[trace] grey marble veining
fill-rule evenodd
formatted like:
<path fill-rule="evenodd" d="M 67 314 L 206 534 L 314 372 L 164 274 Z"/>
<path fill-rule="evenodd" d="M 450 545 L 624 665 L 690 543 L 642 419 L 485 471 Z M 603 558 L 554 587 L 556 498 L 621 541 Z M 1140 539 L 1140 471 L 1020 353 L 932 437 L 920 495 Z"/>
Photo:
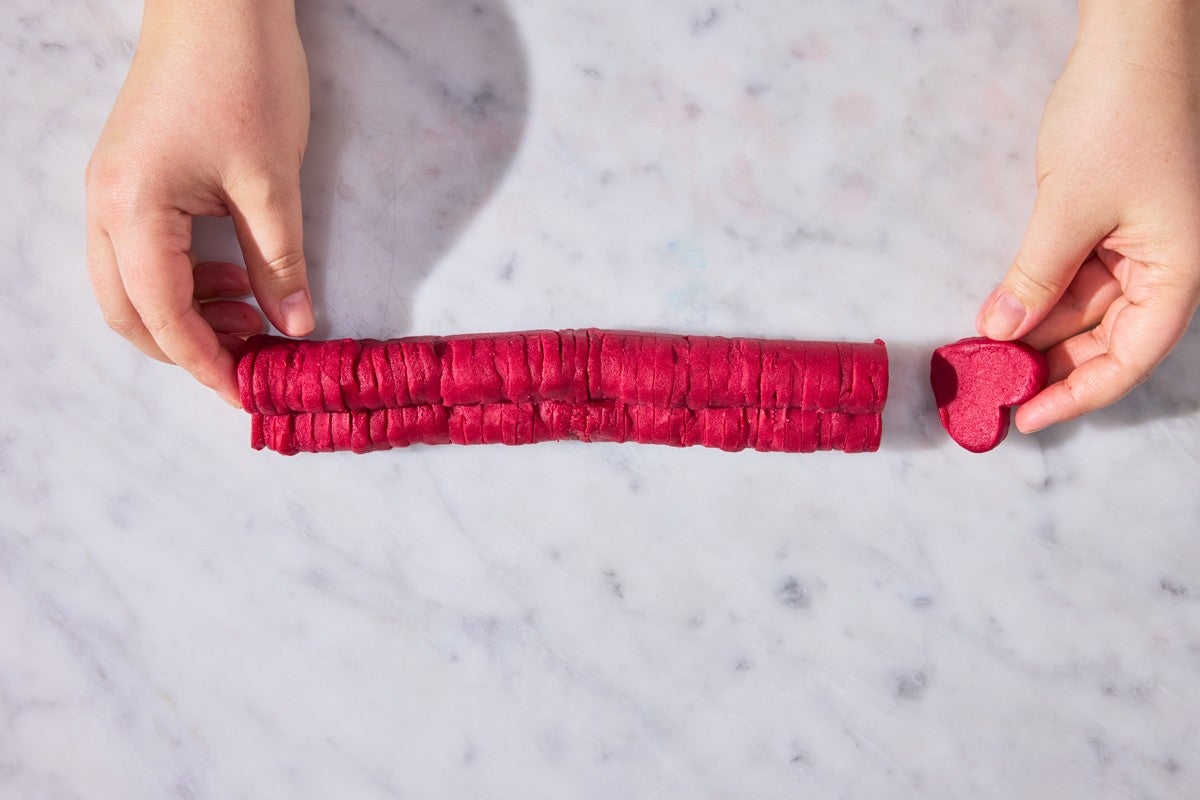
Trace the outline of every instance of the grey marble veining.
<path fill-rule="evenodd" d="M 313 128 L 304 179 L 308 245 L 322 335 L 377 336 L 590 325 L 690 332 L 889 341 L 893 387 L 879 454 L 798 456 L 574 443 L 285 458 L 248 449 L 247 422 L 176 370 L 147 361 L 104 328 L 84 275 L 82 170 L 132 53 L 141 5 L 133 0 L 13 0 L 0 23 L 1 119 L 0 494 L 0 798 L 517 797 L 1182 798 L 1200 795 L 1200 336 L 1193 332 L 1148 384 L 1114 407 L 979 457 L 961 451 L 940 431 L 925 384 L 931 347 L 972 333 L 974 312 L 1015 249 L 1032 199 L 1032 146 L 1042 103 L 1072 42 L 1070 2 L 627 2 L 299 0 L 313 83 Z M 200 256 L 236 255 L 226 225 L 198 224 Z"/>

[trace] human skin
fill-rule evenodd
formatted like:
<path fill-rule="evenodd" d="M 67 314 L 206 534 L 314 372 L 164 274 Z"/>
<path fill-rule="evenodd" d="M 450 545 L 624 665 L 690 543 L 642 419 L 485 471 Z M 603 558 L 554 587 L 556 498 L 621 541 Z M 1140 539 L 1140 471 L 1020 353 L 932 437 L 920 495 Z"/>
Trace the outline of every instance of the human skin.
<path fill-rule="evenodd" d="M 274 326 L 293 337 L 311 333 L 314 322 L 303 249 L 299 176 L 309 128 L 308 72 L 291 0 L 147 0 L 137 48 L 128 74 L 86 171 L 88 271 L 107 324 L 152 358 L 177 364 L 238 406 L 234 354 L 245 336 L 263 331 L 262 318 L 252 305 L 235 299 L 252 294 Z M 191 254 L 193 216 L 231 216 L 246 266 L 212 262 L 196 264 Z"/>
<path fill-rule="evenodd" d="M 1200 302 L 1200 2 L 1185 0 L 1083 0 L 1076 46 L 1045 107 L 1037 144 L 1037 195 L 1027 229 L 1007 275 L 983 304 L 976 323 L 980 333 L 995 339 L 1022 339 L 1047 353 L 1050 385 L 1018 409 L 1014 422 L 1023 433 L 1035 431 L 1109 405 L 1147 379 L 1183 336 Z"/>

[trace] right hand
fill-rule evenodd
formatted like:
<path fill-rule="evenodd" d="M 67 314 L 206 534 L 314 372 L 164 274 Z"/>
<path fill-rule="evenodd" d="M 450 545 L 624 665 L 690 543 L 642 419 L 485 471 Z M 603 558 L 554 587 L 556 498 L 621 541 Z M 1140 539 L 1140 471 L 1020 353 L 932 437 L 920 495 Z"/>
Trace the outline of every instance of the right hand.
<path fill-rule="evenodd" d="M 1008 274 L 981 309 L 976 323 L 981 333 L 995 339 L 1021 339 L 1047 353 L 1050 385 L 1018 409 L 1014 423 L 1027 434 L 1113 403 L 1146 379 L 1182 338 L 1200 302 L 1200 57 L 1200 6 L 1194 3 L 1129 3 L 1094 0 L 1081 6 L 1080 38 L 1045 107 L 1037 147 L 1038 193 L 1023 241 Z"/>
<path fill-rule="evenodd" d="M 249 303 L 199 300 L 253 294 L 273 325 L 291 337 L 311 333 L 314 322 L 303 249 L 299 175 L 309 126 L 308 73 L 291 0 L 148 0 L 133 63 L 87 168 L 87 261 L 93 288 L 108 325 L 151 357 L 177 364 L 239 407 L 234 354 L 244 336 L 262 331 L 262 319 Z M 232 216 L 246 269 L 224 263 L 192 264 L 192 216 Z"/>

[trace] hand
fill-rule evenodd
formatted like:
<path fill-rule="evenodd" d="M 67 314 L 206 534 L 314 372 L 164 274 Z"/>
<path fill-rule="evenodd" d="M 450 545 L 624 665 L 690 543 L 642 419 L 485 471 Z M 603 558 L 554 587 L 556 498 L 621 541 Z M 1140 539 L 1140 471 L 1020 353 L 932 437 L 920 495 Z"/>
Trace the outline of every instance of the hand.
<path fill-rule="evenodd" d="M 982 307 L 976 324 L 981 334 L 997 339 L 1022 338 L 1048 355 L 1051 385 L 1017 410 L 1017 428 L 1028 433 L 1112 404 L 1148 377 L 1183 336 L 1200 300 L 1200 7 L 1194 3 L 1151 0 L 1129 11 L 1100 2 L 1082 4 L 1079 40 L 1045 107 L 1037 147 L 1037 195 L 1032 216 L 1010 271 Z"/>
<path fill-rule="evenodd" d="M 88 268 L 94 291 L 108 325 L 150 356 L 182 367 L 238 406 L 234 355 L 239 337 L 262 331 L 262 318 L 250 304 L 211 298 L 245 296 L 251 289 L 272 324 L 290 336 L 306 335 L 314 326 L 303 248 L 299 174 L 307 139 L 309 116 L 308 75 L 291 0 L 147 0 L 141 34 L 131 68 L 91 159 L 86 174 Z M 232 216 L 247 270 L 232 264 L 201 264 L 193 269 L 191 221 L 194 215 Z"/>

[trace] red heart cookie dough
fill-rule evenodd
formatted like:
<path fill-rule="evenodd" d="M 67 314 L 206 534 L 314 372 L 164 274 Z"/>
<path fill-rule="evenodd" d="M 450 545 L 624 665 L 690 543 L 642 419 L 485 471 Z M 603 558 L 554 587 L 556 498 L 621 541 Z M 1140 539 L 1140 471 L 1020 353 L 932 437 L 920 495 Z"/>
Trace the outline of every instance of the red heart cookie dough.
<path fill-rule="evenodd" d="M 1045 386 L 1048 373 L 1046 359 L 1039 351 L 1022 342 L 997 341 L 981 337 L 971 337 L 938 348 L 932 355 L 930 378 L 941 424 L 955 441 L 970 452 L 985 452 L 995 447 L 1006 437 L 1010 424 L 1010 407 L 1028 401 Z"/>

